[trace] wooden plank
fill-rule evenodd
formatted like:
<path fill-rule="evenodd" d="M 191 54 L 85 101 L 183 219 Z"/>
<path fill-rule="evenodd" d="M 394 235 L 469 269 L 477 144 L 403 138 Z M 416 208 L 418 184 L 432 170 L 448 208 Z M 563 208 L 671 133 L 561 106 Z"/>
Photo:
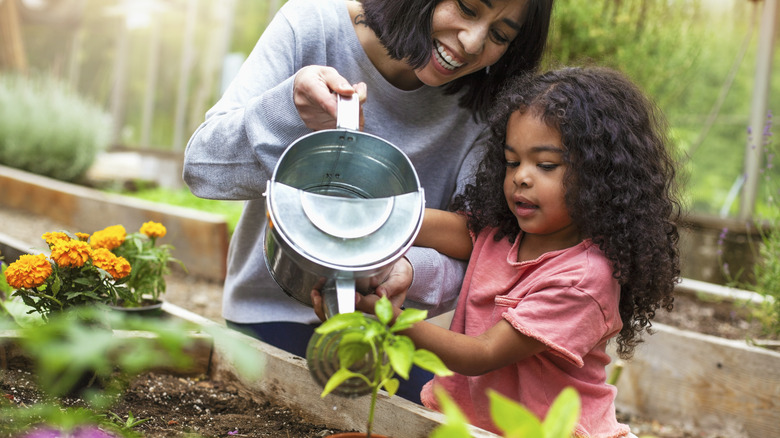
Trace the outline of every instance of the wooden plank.
<path fill-rule="evenodd" d="M 769 437 L 780 436 L 780 353 L 747 345 L 745 341 L 735 341 L 678 329 L 655 322 L 655 334 L 645 337 L 645 342 L 638 347 L 633 358 L 625 364 L 618 385 L 617 407 L 621 410 L 676 426 L 723 430 L 725 436 Z"/>

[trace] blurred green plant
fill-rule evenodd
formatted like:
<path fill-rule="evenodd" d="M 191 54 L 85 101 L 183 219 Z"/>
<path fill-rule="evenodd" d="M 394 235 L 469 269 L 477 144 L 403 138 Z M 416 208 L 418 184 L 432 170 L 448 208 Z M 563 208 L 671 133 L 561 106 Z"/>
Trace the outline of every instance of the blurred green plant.
<path fill-rule="evenodd" d="M 111 133 L 111 117 L 98 106 L 87 101 L 62 83 L 48 76 L 23 76 L 0 74 L 0 164 L 69 182 L 78 181 L 95 161 L 97 154 L 108 146 Z"/>
<path fill-rule="evenodd" d="M 780 190 L 780 186 L 771 171 L 774 166 L 774 159 L 775 153 L 772 141 L 772 114 L 769 112 L 764 131 L 761 135 L 761 144 L 756 146 L 763 150 L 765 164 L 763 172 L 767 194 L 764 216 L 767 222 L 767 226 L 759 229 L 761 233 L 761 240 L 759 248 L 759 260 L 754 266 L 755 283 L 753 290 L 764 296 L 764 300 L 758 307 L 754 315 L 761 323 L 766 333 L 774 335 L 780 334 Z"/>
<path fill-rule="evenodd" d="M 758 135 L 749 134 L 749 142 L 762 151 L 764 166 L 762 170 L 764 196 L 765 202 L 761 204 L 757 210 L 755 225 L 761 238 L 758 244 L 758 258 L 752 267 L 752 279 L 746 280 L 743 271 L 733 272 L 728 264 L 723 263 L 724 244 L 729 231 L 728 227 L 722 230 L 718 242 L 718 256 L 722 271 L 731 286 L 753 291 L 763 296 L 763 301 L 759 303 L 748 302 L 744 304 L 752 309 L 752 317 L 760 322 L 766 335 L 780 335 L 780 186 L 777 182 L 777 175 L 773 172 L 775 152 L 772 140 L 772 112 L 767 117 L 764 131 Z"/>
<path fill-rule="evenodd" d="M 506 438 L 522 438 L 526 437 L 547 438 L 568 438 L 572 437 L 580 416 L 581 402 L 579 395 L 575 389 L 567 387 L 554 400 L 543 422 L 520 404 L 504 396 L 493 390 L 489 390 L 490 408 L 491 417 Z M 436 388 L 435 394 L 446 417 L 446 422 L 434 430 L 428 438 L 469 438 L 473 435 L 469 432 L 468 420 L 456 404 L 442 388 Z"/>

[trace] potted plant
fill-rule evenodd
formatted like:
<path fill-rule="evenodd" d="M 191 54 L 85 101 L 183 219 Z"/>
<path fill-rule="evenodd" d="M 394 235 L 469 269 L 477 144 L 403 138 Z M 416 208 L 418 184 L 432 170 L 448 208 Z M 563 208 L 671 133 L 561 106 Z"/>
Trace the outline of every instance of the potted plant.
<path fill-rule="evenodd" d="M 411 339 L 398 333 L 427 318 L 427 312 L 419 309 L 406 309 L 393 321 L 392 303 L 384 296 L 376 304 L 375 310 L 376 318 L 366 315 L 359 311 L 334 315 L 317 328 L 309 344 L 307 358 L 312 375 L 320 382 L 321 377 L 319 373 L 324 357 L 333 354 L 337 356 L 338 367 L 325 383 L 320 397 L 324 397 L 342 387 L 349 388 L 341 395 L 360 393 L 359 387 L 365 388 L 372 394 L 365 434 L 338 434 L 331 437 L 372 437 L 372 430 L 378 391 L 383 388 L 391 398 L 398 390 L 400 382 L 395 375 L 408 379 L 413 364 L 440 376 L 453 374 L 434 353 L 423 349 L 416 349 Z M 326 350 L 329 346 L 333 346 L 333 350 Z"/>
<path fill-rule="evenodd" d="M 63 231 L 47 232 L 42 236 L 49 248 L 48 254 L 25 254 L 6 268 L 4 277 L 12 290 L 11 296 L 20 298 L 30 309 L 28 313 L 38 312 L 46 321 L 52 313 L 61 312 L 73 307 L 85 305 L 111 306 L 115 308 L 138 308 L 144 305 L 161 303 L 160 297 L 165 291 L 165 277 L 170 271 L 170 263 L 179 261 L 171 256 L 171 245 L 157 245 L 157 239 L 166 235 L 166 228 L 161 224 L 154 222 L 145 222 L 139 231 L 128 235 L 123 225 L 113 225 L 89 235 L 84 233 L 73 234 Z"/>

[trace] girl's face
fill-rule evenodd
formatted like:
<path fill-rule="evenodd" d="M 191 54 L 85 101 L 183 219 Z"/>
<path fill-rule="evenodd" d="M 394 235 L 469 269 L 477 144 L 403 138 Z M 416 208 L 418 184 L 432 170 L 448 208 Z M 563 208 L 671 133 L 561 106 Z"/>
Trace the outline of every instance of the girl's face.
<path fill-rule="evenodd" d="M 507 129 L 505 149 L 506 170 L 504 182 L 504 193 L 509 207 L 517 219 L 519 226 L 526 234 L 540 235 L 557 240 L 567 247 L 578 240 L 578 232 L 573 224 L 565 201 L 564 176 L 567 166 L 563 160 L 564 148 L 560 134 L 557 130 L 551 128 L 530 112 L 522 113 L 516 111 L 509 118 Z"/>
<path fill-rule="evenodd" d="M 433 32 L 434 48 L 431 53 L 430 60 L 425 66 L 415 71 L 417 78 L 425 84 L 431 86 L 438 86 L 482 69 L 495 63 L 500 59 L 516 36 L 523 21 L 528 0 L 442 0 L 435 8 L 433 16 Z"/>

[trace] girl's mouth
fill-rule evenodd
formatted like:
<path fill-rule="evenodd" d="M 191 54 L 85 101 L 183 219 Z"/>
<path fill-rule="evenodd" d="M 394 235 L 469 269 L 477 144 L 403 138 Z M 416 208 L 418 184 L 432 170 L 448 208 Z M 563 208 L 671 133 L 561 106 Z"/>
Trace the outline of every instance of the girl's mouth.
<path fill-rule="evenodd" d="M 463 66 L 465 63 L 460 62 L 452 57 L 446 50 L 442 44 L 437 40 L 435 40 L 435 48 L 434 52 L 437 62 L 444 68 L 451 71 Z"/>
<path fill-rule="evenodd" d="M 521 217 L 525 217 L 534 214 L 539 208 L 538 206 L 527 202 L 515 202 L 515 213 Z"/>

